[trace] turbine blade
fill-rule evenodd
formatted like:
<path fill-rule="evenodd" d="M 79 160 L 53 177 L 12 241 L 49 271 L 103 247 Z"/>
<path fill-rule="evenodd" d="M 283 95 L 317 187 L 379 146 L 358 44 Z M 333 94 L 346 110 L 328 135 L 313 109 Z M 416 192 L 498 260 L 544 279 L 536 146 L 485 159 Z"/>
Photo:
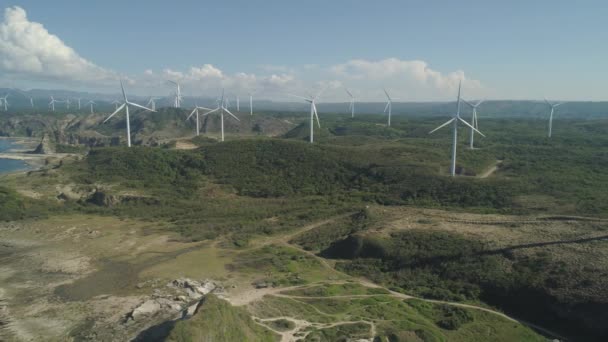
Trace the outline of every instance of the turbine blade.
<path fill-rule="evenodd" d="M 552 106 L 554 107 L 554 108 L 562 105 L 566 103 L 567 102 L 561 102 L 563 103 L 558 103 Z"/>
<path fill-rule="evenodd" d="M 316 107 L 316 106 L 314 103 L 312 104 L 315 117 L 319 128 L 321 128 L 319 119 Z"/>
<path fill-rule="evenodd" d="M 195 108 L 186 119 L 187 120 L 189 120 L 192 115 L 196 112 L 198 108 Z"/>
<path fill-rule="evenodd" d="M 238 121 L 239 121 L 241 120 L 237 117 L 226 108 L 224 107 L 223 109 L 230 115 Z"/>
<path fill-rule="evenodd" d="M 297 95 L 291 94 L 287 94 L 287 95 L 295 97 L 306 100 L 306 101 L 310 102 L 311 100 L 311 98 L 309 98 Z"/>
<path fill-rule="evenodd" d="M 474 108 L 475 106 L 471 103 L 462 98 L 460 100 L 462 101 L 471 107 Z"/>
<path fill-rule="evenodd" d="M 440 129 L 444 127 L 453 122 L 456 118 L 453 118 L 449 120 L 443 124 L 433 130 L 428 133 L 431 134 Z"/>
<path fill-rule="evenodd" d="M 353 98 L 353 96 L 351 92 L 346 88 L 345 89 L 345 90 L 350 97 Z"/>
<path fill-rule="evenodd" d="M 130 102 L 127 102 L 128 104 L 133 106 L 136 107 L 152 112 L 156 112 L 156 111 L 151 109 L 144 106 L 142 106 L 138 104 Z"/>
<path fill-rule="evenodd" d="M 107 122 L 107 121 L 120 111 L 127 105 L 123 103 L 119 108 L 107 118 L 103 121 L 103 123 Z"/>
<path fill-rule="evenodd" d="M 387 103 L 383 112 L 384 112 L 385 114 L 388 109 L 390 102 L 387 102 Z"/>
<path fill-rule="evenodd" d="M 467 126 L 472 129 L 479 134 L 484 137 L 486 136 L 474 127 L 464 120 L 462 118 L 458 117 L 459 120 Z"/>
<path fill-rule="evenodd" d="M 486 99 L 481 99 L 483 100 L 479 100 L 475 106 L 476 107 L 477 107 L 486 101 L 484 100 Z"/>
<path fill-rule="evenodd" d="M 120 83 L 123 96 L 125 102 L 128 102 L 124 88 L 123 83 L 121 78 Z"/>
<path fill-rule="evenodd" d="M 218 111 L 220 109 L 219 107 L 215 109 L 208 112 L 202 115 L 205 116 Z"/>
<path fill-rule="evenodd" d="M 212 109 L 204 107 L 198 106 L 195 108 L 206 110 L 212 110 Z"/>

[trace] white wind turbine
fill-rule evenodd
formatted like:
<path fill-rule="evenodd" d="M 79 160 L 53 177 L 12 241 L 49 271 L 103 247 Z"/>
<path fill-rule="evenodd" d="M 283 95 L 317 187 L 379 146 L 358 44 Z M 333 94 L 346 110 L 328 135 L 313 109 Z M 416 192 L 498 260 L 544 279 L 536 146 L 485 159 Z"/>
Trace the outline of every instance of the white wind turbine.
<path fill-rule="evenodd" d="M 386 113 L 388 109 L 388 123 L 387 125 L 390 126 L 391 124 L 392 105 L 392 100 L 387 91 L 383 87 L 383 90 L 387 98 L 387 103 L 384 110 L 384 113 Z"/>
<path fill-rule="evenodd" d="M 352 93 L 346 88 L 345 89 L 346 93 L 348 94 L 350 98 L 349 105 L 349 109 L 351 112 L 351 117 L 354 118 L 355 108 L 355 99 Z M 389 124 L 390 126 L 390 123 Z"/>
<path fill-rule="evenodd" d="M 450 171 L 453 178 L 455 176 L 456 168 L 456 158 L 457 144 L 458 124 L 459 120 L 461 122 L 479 134 L 485 137 L 482 133 L 475 128 L 460 117 L 461 86 L 461 82 L 459 82 L 458 94 L 457 105 L 457 110 L 454 116 L 449 120 L 443 124 L 428 133 L 431 134 L 440 129 L 452 123 L 453 125 L 453 133 L 452 152 L 451 169 Z"/>
<path fill-rule="evenodd" d="M 65 102 L 66 104 L 66 109 L 70 109 L 70 106 L 71 102 L 69 98 L 66 98 L 66 100 L 62 102 Z"/>
<path fill-rule="evenodd" d="M 96 103 L 93 101 L 92 100 L 88 101 L 85 105 L 90 105 L 90 113 L 93 114 L 94 114 L 94 110 L 93 107 Z"/>
<path fill-rule="evenodd" d="M 78 103 L 78 110 L 81 110 L 81 98 L 76 98 L 76 99 Z"/>
<path fill-rule="evenodd" d="M 129 110 L 129 106 L 133 106 L 149 111 L 156 112 L 148 108 L 135 103 L 129 102 L 126 95 L 123 84 L 121 79 L 120 83 L 124 101 L 121 106 L 116 109 L 116 111 L 106 118 L 107 119 L 102 122 L 105 123 L 116 114 L 124 108 L 125 108 L 126 120 L 127 135 L 127 139 L 128 147 L 131 147 L 130 127 Z"/>
<path fill-rule="evenodd" d="M 549 122 L 548 137 L 551 138 L 552 134 L 552 127 L 553 115 L 556 107 L 563 105 L 566 102 L 556 103 L 552 103 L 545 99 L 545 101 L 551 108 Z"/>
<path fill-rule="evenodd" d="M 253 115 L 253 95 L 255 92 L 254 90 L 253 92 L 249 92 L 249 101 L 250 111 L 250 115 Z"/>
<path fill-rule="evenodd" d="M 55 100 L 53 96 L 50 96 L 50 99 L 49 106 L 54 113 L 55 109 L 55 103 L 57 103 L 60 101 Z"/>
<path fill-rule="evenodd" d="M 236 95 L 236 100 L 237 112 L 240 112 L 240 102 L 239 97 L 240 96 Z"/>
<path fill-rule="evenodd" d="M 485 100 L 480 100 L 475 104 L 473 104 L 463 99 L 460 99 L 472 108 L 472 120 L 471 125 L 476 129 L 478 129 L 478 127 L 477 107 L 482 104 Z M 471 128 L 470 133 L 470 149 L 474 149 L 474 136 L 475 132 L 473 128 Z"/>
<path fill-rule="evenodd" d="M 174 105 L 175 108 L 180 108 L 181 106 L 182 97 L 181 94 L 181 88 L 179 82 L 170 80 L 166 81 L 176 86 L 176 90 L 175 94 Z"/>
<path fill-rule="evenodd" d="M 309 97 L 304 97 L 296 95 L 290 94 L 292 96 L 300 98 L 307 102 L 311 104 L 310 111 L 310 137 L 309 139 L 310 143 L 314 143 L 314 120 L 316 117 L 318 128 L 320 128 L 320 123 L 316 106 L 316 101 L 319 97 L 321 94 L 323 90 L 316 95 L 318 96 L 314 96 L 310 95 Z"/>
<path fill-rule="evenodd" d="M 151 97 L 146 105 L 147 106 L 149 106 L 152 110 L 156 110 L 156 102 L 154 101 L 161 99 L 156 97 Z"/>
<path fill-rule="evenodd" d="M 0 99 L 3 106 L 4 107 L 4 111 L 8 111 L 8 102 L 7 97 L 8 99 L 9 94 L 5 94 L 5 96 L 1 98 Z"/>
<path fill-rule="evenodd" d="M 221 98 L 218 102 L 218 107 L 202 115 L 205 116 L 211 114 L 218 111 L 220 112 L 221 124 L 221 140 L 223 143 L 224 139 L 224 111 L 228 113 L 230 115 L 235 119 L 240 122 L 240 119 L 237 117 L 227 109 L 225 105 L 225 101 L 227 101 L 224 96 L 224 91 L 222 88 L 222 94 Z"/>
<path fill-rule="evenodd" d="M 199 114 L 199 110 L 207 110 L 211 111 L 211 109 L 204 107 L 198 106 L 196 103 L 194 109 L 187 118 L 186 120 L 189 120 L 192 116 L 192 115 L 196 114 L 196 134 L 198 137 L 200 133 Z"/>

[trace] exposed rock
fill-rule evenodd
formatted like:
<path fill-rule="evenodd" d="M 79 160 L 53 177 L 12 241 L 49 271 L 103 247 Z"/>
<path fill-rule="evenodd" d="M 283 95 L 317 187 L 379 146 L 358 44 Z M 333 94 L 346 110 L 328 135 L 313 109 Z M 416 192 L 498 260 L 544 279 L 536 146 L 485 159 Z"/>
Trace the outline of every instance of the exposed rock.
<path fill-rule="evenodd" d="M 42 139 L 40 143 L 32 153 L 37 154 L 50 154 L 54 153 L 54 149 L 50 140 L 49 136 L 46 134 L 44 134 Z"/>
<path fill-rule="evenodd" d="M 131 318 L 136 321 L 137 321 L 145 317 L 149 317 L 157 313 L 161 310 L 161 305 L 158 301 L 154 300 L 148 300 L 143 303 L 134 309 L 129 316 Z"/>

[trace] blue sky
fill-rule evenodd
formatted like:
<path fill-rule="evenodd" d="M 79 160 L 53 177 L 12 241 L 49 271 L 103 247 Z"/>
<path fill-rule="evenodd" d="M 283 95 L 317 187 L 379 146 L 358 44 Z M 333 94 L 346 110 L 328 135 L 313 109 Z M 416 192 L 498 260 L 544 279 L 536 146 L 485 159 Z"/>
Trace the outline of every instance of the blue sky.
<path fill-rule="evenodd" d="M 300 1 L 96 1 L 12 1 L 2 7 L 18 6 L 26 12 L 28 22 L 40 24 L 78 56 L 102 70 L 73 72 L 65 68 L 74 64 L 52 58 L 52 62 L 33 71 L 2 60 L 10 57 L 11 42 L 6 42 L 10 25 L 0 32 L 0 75 L 21 87 L 105 89 L 120 75 L 131 80 L 132 91 L 161 93 L 169 91 L 157 83 L 167 78 L 182 78 L 185 93 L 213 92 L 223 86 L 240 94 L 254 88 L 264 96 L 275 98 L 284 92 L 299 92 L 327 88 L 324 97 L 328 100 L 343 100 L 345 86 L 353 89 L 357 97 L 367 100 L 382 100 L 381 87 L 387 87 L 394 97 L 407 101 L 452 99 L 458 78 L 465 78 L 465 93 L 472 97 L 512 99 L 548 98 L 570 100 L 605 100 L 608 56 L 608 3 L 604 1 Z M 31 51 L 45 64 L 44 50 Z M 21 48 L 15 59 L 22 60 L 27 48 Z"/>

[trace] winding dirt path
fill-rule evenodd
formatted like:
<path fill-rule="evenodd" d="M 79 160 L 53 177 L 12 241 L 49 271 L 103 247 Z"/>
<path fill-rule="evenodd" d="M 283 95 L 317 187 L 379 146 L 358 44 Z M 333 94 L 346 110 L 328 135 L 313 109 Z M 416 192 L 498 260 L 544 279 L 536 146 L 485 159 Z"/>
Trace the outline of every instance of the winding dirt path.
<path fill-rule="evenodd" d="M 335 269 L 326 259 L 321 257 L 310 251 L 304 249 L 297 245 L 289 243 L 294 237 L 313 229 L 324 225 L 352 214 L 351 213 L 337 216 L 321 221 L 307 225 L 291 233 L 267 240 L 262 243 L 251 247 L 256 248 L 272 244 L 279 244 L 291 248 L 293 248 L 314 258 L 329 271 L 338 273 L 348 277 L 363 286 L 371 288 L 380 288 L 385 289 L 389 293 L 384 295 L 406 300 L 411 299 L 418 299 L 429 303 L 449 305 L 469 309 L 482 311 L 499 316 L 510 321 L 525 325 L 552 337 L 565 341 L 567 339 L 554 332 L 531 323 L 511 317 L 501 312 L 487 308 L 470 304 L 421 298 L 408 295 L 390 290 L 361 277 L 357 278 Z M 264 319 L 257 318 L 256 323 L 265 326 L 280 335 L 282 342 L 295 341 L 294 334 L 306 327 L 312 326 L 316 328 L 327 328 L 342 324 L 359 323 L 363 321 L 351 322 L 338 322 L 327 324 L 313 323 L 297 319 L 293 317 L 275 317 Z M 260 299 L 266 295 L 271 295 L 296 299 L 313 298 L 318 297 L 300 296 L 293 296 L 282 293 L 291 290 L 304 288 L 317 285 L 312 283 L 307 285 L 278 288 L 261 289 L 246 292 L 228 300 L 234 305 L 244 305 Z M 281 318 L 289 320 L 295 323 L 298 328 L 288 331 L 279 332 L 262 323 L 279 319 Z M 383 295 L 348 295 L 321 297 L 324 298 L 356 298 L 378 296 L 384 296 Z M 364 321 L 371 325 L 371 338 L 375 338 L 375 325 L 371 322 Z M 337 281 L 332 283 L 338 284 L 343 282 Z"/>

